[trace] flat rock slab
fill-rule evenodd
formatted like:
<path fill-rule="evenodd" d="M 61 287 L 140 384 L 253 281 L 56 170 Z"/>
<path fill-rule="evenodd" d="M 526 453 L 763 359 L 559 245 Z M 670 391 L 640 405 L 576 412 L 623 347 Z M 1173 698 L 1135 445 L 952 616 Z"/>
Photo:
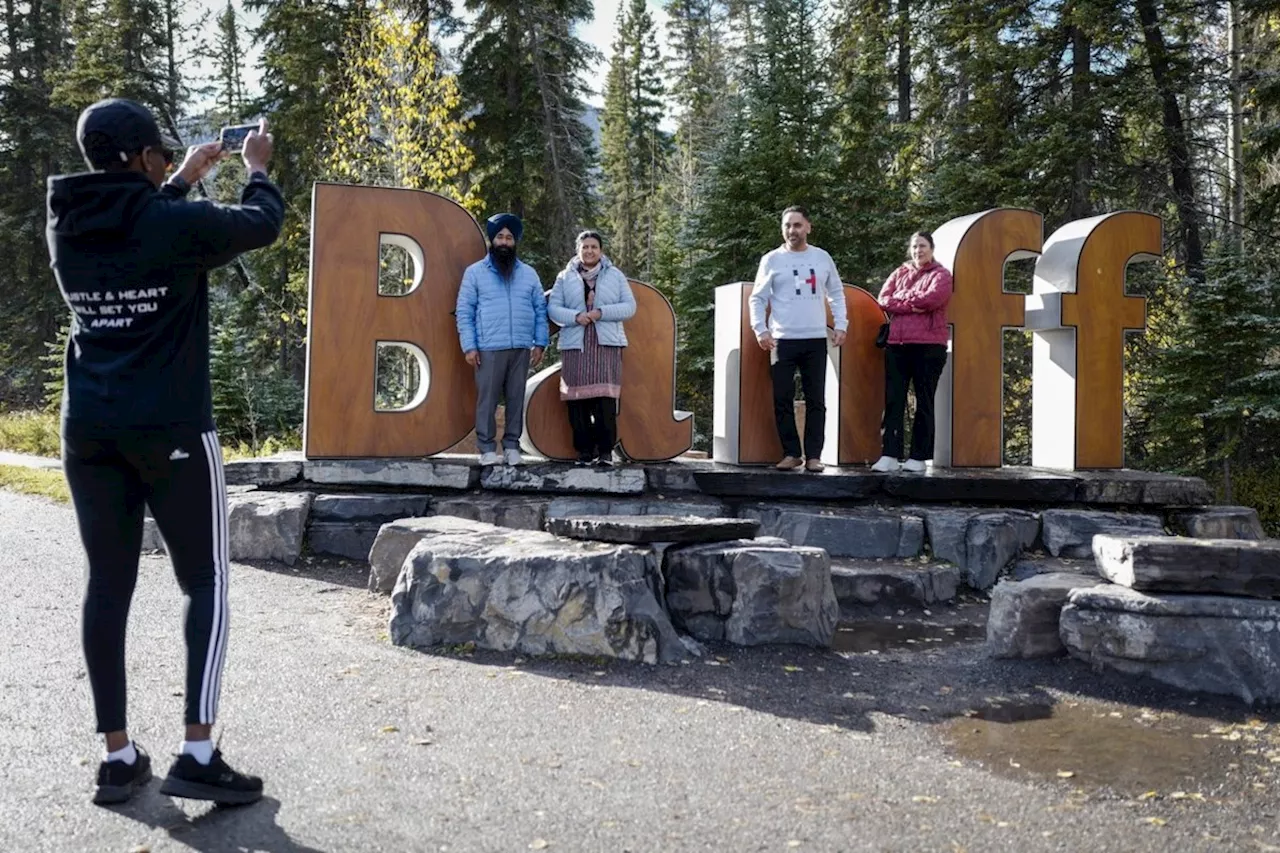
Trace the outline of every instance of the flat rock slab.
<path fill-rule="evenodd" d="M 308 525 L 306 536 L 306 545 L 309 552 L 313 554 L 335 556 L 353 560 L 366 561 L 381 527 L 379 523 L 367 522 L 313 522 Z"/>
<path fill-rule="evenodd" d="M 365 522 L 378 524 L 410 517 L 421 517 L 427 515 L 430 504 L 429 495 L 374 494 L 345 494 L 341 495 L 318 495 L 312 504 L 311 517 L 313 522 Z"/>
<path fill-rule="evenodd" d="M 974 589 L 984 590 L 991 587 L 1004 569 L 1024 551 L 1034 546 L 1040 534 L 1040 517 L 1028 511 L 1009 509 L 988 510 L 956 508 L 910 507 L 907 511 L 918 512 L 924 517 L 933 558 L 953 563 L 962 570 L 961 579 Z"/>
<path fill-rule="evenodd" d="M 421 538 L 406 557 L 393 592 L 389 630 L 394 645 L 425 647 L 471 643 L 483 648 L 529 654 L 557 654 L 602 656 L 649 663 L 674 663 L 690 659 L 695 646 L 679 636 L 657 597 L 663 582 L 650 552 L 628 546 L 566 540 L 543 532 L 515 530 L 469 521 L 431 533 L 420 527 Z"/>
<path fill-rule="evenodd" d="M 596 518 L 552 518 L 547 521 L 547 531 L 553 534 L 578 539 L 624 544 L 720 542 L 753 538 L 759 530 L 759 521 L 747 519 L 639 515 L 635 516 L 608 516 Z"/>
<path fill-rule="evenodd" d="M 1071 655 L 1099 668 L 1107 668 L 1126 674 L 1146 676 L 1182 690 L 1234 696 L 1249 704 L 1280 702 L 1280 602 L 1224 596 L 1150 594 L 1111 584 L 1072 592 L 1060 618 L 1061 638 Z"/>
<path fill-rule="evenodd" d="M 1280 598 L 1280 540 L 1199 539 L 1164 537 L 1122 537 L 1099 535 L 1093 541 L 1094 558 L 1100 573 L 1114 583 L 1142 591 L 1235 595 L 1266 599 Z"/>
<path fill-rule="evenodd" d="M 547 518 L 618 516 L 647 516 L 658 515 L 715 518 L 731 517 L 732 513 L 725 502 L 714 498 L 702 498 L 692 495 L 682 495 L 678 497 L 667 497 L 658 495 L 651 497 L 634 497 L 582 496 L 554 498 L 545 511 Z"/>
<path fill-rule="evenodd" d="M 1260 540 L 1266 537 L 1256 510 L 1248 507 L 1232 506 L 1183 507 L 1168 512 L 1169 525 L 1175 533 L 1196 538 Z"/>
<path fill-rule="evenodd" d="M 761 533 L 782 538 L 794 545 L 823 548 L 831 556 L 869 559 L 884 558 L 912 558 L 922 553 L 924 542 L 924 523 L 920 517 L 897 509 L 854 508 L 755 503 L 739 507 L 739 517 L 759 520 Z"/>
<path fill-rule="evenodd" d="M 383 486 L 466 490 L 475 488 L 479 481 L 479 466 L 462 461 L 447 461 L 404 459 L 343 459 L 339 460 L 307 460 L 303 465 L 303 476 L 308 482 L 319 485 L 344 486 Z"/>
<path fill-rule="evenodd" d="M 301 554 L 313 494 L 307 493 L 273 492 L 254 491 L 228 497 L 229 518 L 228 525 L 230 558 L 234 560 L 276 560 L 292 566 Z"/>
<path fill-rule="evenodd" d="M 1132 470 L 1112 470 L 1108 471 L 1076 471 L 1071 474 L 1078 482 L 1075 502 L 1099 505 L 1122 505 L 1160 507 L 1169 506 L 1190 506 L 1212 503 L 1213 492 L 1203 479 Z"/>
<path fill-rule="evenodd" d="M 855 613 L 864 608 L 914 606 L 923 606 L 953 601 L 956 597 L 960 580 L 960 570 L 954 565 L 866 561 L 841 559 L 832 561 L 831 570 L 833 588 L 842 612 Z"/>
<path fill-rule="evenodd" d="M 642 494 L 646 488 L 645 470 L 638 466 L 616 466 L 608 468 L 576 467 L 553 463 L 515 466 L 498 465 L 482 468 L 480 476 L 480 486 L 485 489 L 505 491 L 555 493 Z"/>
<path fill-rule="evenodd" d="M 227 485 L 253 485 L 267 487 L 275 487 L 293 484 L 303 479 L 304 464 L 300 455 L 295 457 L 273 458 L 269 457 L 231 461 L 224 464 L 224 472 Z"/>
<path fill-rule="evenodd" d="M 1041 514 L 1042 536 L 1045 548 L 1054 557 L 1087 558 L 1093 555 L 1092 545 L 1094 536 L 1100 534 L 1131 536 L 1164 535 L 1163 518 L 1148 514 L 1069 509 L 1048 509 Z"/>
<path fill-rule="evenodd" d="M 1009 579 L 1022 582 L 1038 575 L 1062 573 L 1099 577 L 1096 566 L 1093 560 L 1062 558 L 1028 555 L 1014 561 L 1009 572 Z"/>
<path fill-rule="evenodd" d="M 801 472 L 776 471 L 771 468 L 746 468 L 724 465 L 716 465 L 709 469 L 702 467 L 694 472 L 693 478 L 699 490 L 705 494 L 721 497 L 749 498 L 790 499 L 821 501 L 866 499 L 880 494 L 883 475 L 873 473 L 865 469 L 830 469 L 820 474 Z"/>
<path fill-rule="evenodd" d="M 436 499 L 432 502 L 432 514 L 451 516 L 517 529 L 539 530 L 543 528 L 549 502 L 547 498 L 506 495 L 471 494 L 463 497 Z"/>
<path fill-rule="evenodd" d="M 766 545 L 748 539 L 735 542 L 672 547 L 665 552 L 666 604 L 675 625 L 698 639 L 748 645 L 783 643 L 829 647 L 839 619 L 839 606 L 832 583 L 829 556 L 821 549 Z"/>
<path fill-rule="evenodd" d="M 1070 572 L 1037 575 L 1025 581 L 1002 581 L 993 589 L 987 625 L 987 648 L 990 655 L 997 658 L 1032 658 L 1058 656 L 1067 652 L 1060 636 L 1060 614 L 1072 591 L 1106 583 L 1102 579 Z"/>
<path fill-rule="evenodd" d="M 1040 504 L 1075 500 L 1078 482 L 1073 475 L 1031 468 L 933 468 L 923 473 L 902 472 L 884 477 L 883 492 L 906 501 L 996 503 L 1023 503 Z"/>

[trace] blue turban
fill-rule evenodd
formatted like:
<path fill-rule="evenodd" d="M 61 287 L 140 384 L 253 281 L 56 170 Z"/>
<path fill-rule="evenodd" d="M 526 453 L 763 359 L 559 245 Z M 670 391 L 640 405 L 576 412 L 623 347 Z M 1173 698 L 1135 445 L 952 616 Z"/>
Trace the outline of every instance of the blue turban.
<path fill-rule="evenodd" d="M 487 234 L 490 241 L 504 228 L 509 230 L 518 243 L 522 237 L 523 225 L 521 219 L 516 215 L 509 213 L 500 213 L 490 217 L 486 223 Z"/>

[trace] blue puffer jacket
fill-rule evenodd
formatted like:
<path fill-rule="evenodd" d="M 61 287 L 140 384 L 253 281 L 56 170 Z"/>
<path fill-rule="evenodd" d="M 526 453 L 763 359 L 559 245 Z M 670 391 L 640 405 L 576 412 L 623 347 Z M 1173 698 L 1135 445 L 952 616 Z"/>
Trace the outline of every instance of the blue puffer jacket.
<path fill-rule="evenodd" d="M 549 342 L 546 302 L 539 276 L 531 266 L 517 260 L 510 281 L 503 281 L 490 258 L 486 257 L 465 269 L 456 305 L 456 321 L 461 347 L 464 352 L 546 347 Z"/>
<path fill-rule="evenodd" d="M 624 347 L 628 345 L 622 322 L 633 317 L 638 307 L 626 276 L 605 257 L 601 258 L 602 267 L 596 281 L 596 296 L 594 307 L 601 311 L 601 319 L 595 323 L 599 343 L 604 346 Z M 577 315 L 586 312 L 584 282 L 578 270 L 578 262 L 575 257 L 558 276 L 548 300 L 548 312 L 551 320 L 561 327 L 558 346 L 561 351 L 582 349 L 585 328 L 576 322 Z"/>

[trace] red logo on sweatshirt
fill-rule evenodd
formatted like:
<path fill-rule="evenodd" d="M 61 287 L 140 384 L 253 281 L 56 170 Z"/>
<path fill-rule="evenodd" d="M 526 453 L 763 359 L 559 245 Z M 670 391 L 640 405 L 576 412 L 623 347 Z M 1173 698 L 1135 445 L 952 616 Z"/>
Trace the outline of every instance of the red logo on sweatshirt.
<path fill-rule="evenodd" d="M 805 279 L 805 282 L 809 284 L 811 288 L 811 294 L 816 295 L 817 281 L 815 269 L 810 268 L 809 273 L 809 278 Z"/>

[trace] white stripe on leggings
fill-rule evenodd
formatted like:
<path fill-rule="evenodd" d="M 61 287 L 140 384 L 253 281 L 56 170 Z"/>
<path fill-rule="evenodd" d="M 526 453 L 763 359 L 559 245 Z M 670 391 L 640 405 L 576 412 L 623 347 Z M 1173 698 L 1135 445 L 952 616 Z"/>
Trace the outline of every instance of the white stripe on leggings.
<path fill-rule="evenodd" d="M 219 439 L 215 431 L 210 436 L 217 468 L 223 536 L 222 535 L 221 559 L 222 573 L 221 578 L 220 599 L 222 616 L 218 655 L 215 664 L 215 676 L 210 723 L 216 720 L 221 696 L 221 683 L 224 667 L 229 635 L 230 610 L 229 605 L 229 512 L 225 473 Z"/>
<path fill-rule="evenodd" d="M 202 437 L 209 473 L 211 509 L 211 554 L 214 570 L 214 595 L 212 623 L 204 667 L 199 705 L 201 724 L 212 725 L 216 715 L 221 663 L 223 657 L 226 635 L 226 578 L 228 565 L 227 528 L 227 509 L 225 487 L 221 465 L 221 453 L 216 432 L 206 432 Z"/>

